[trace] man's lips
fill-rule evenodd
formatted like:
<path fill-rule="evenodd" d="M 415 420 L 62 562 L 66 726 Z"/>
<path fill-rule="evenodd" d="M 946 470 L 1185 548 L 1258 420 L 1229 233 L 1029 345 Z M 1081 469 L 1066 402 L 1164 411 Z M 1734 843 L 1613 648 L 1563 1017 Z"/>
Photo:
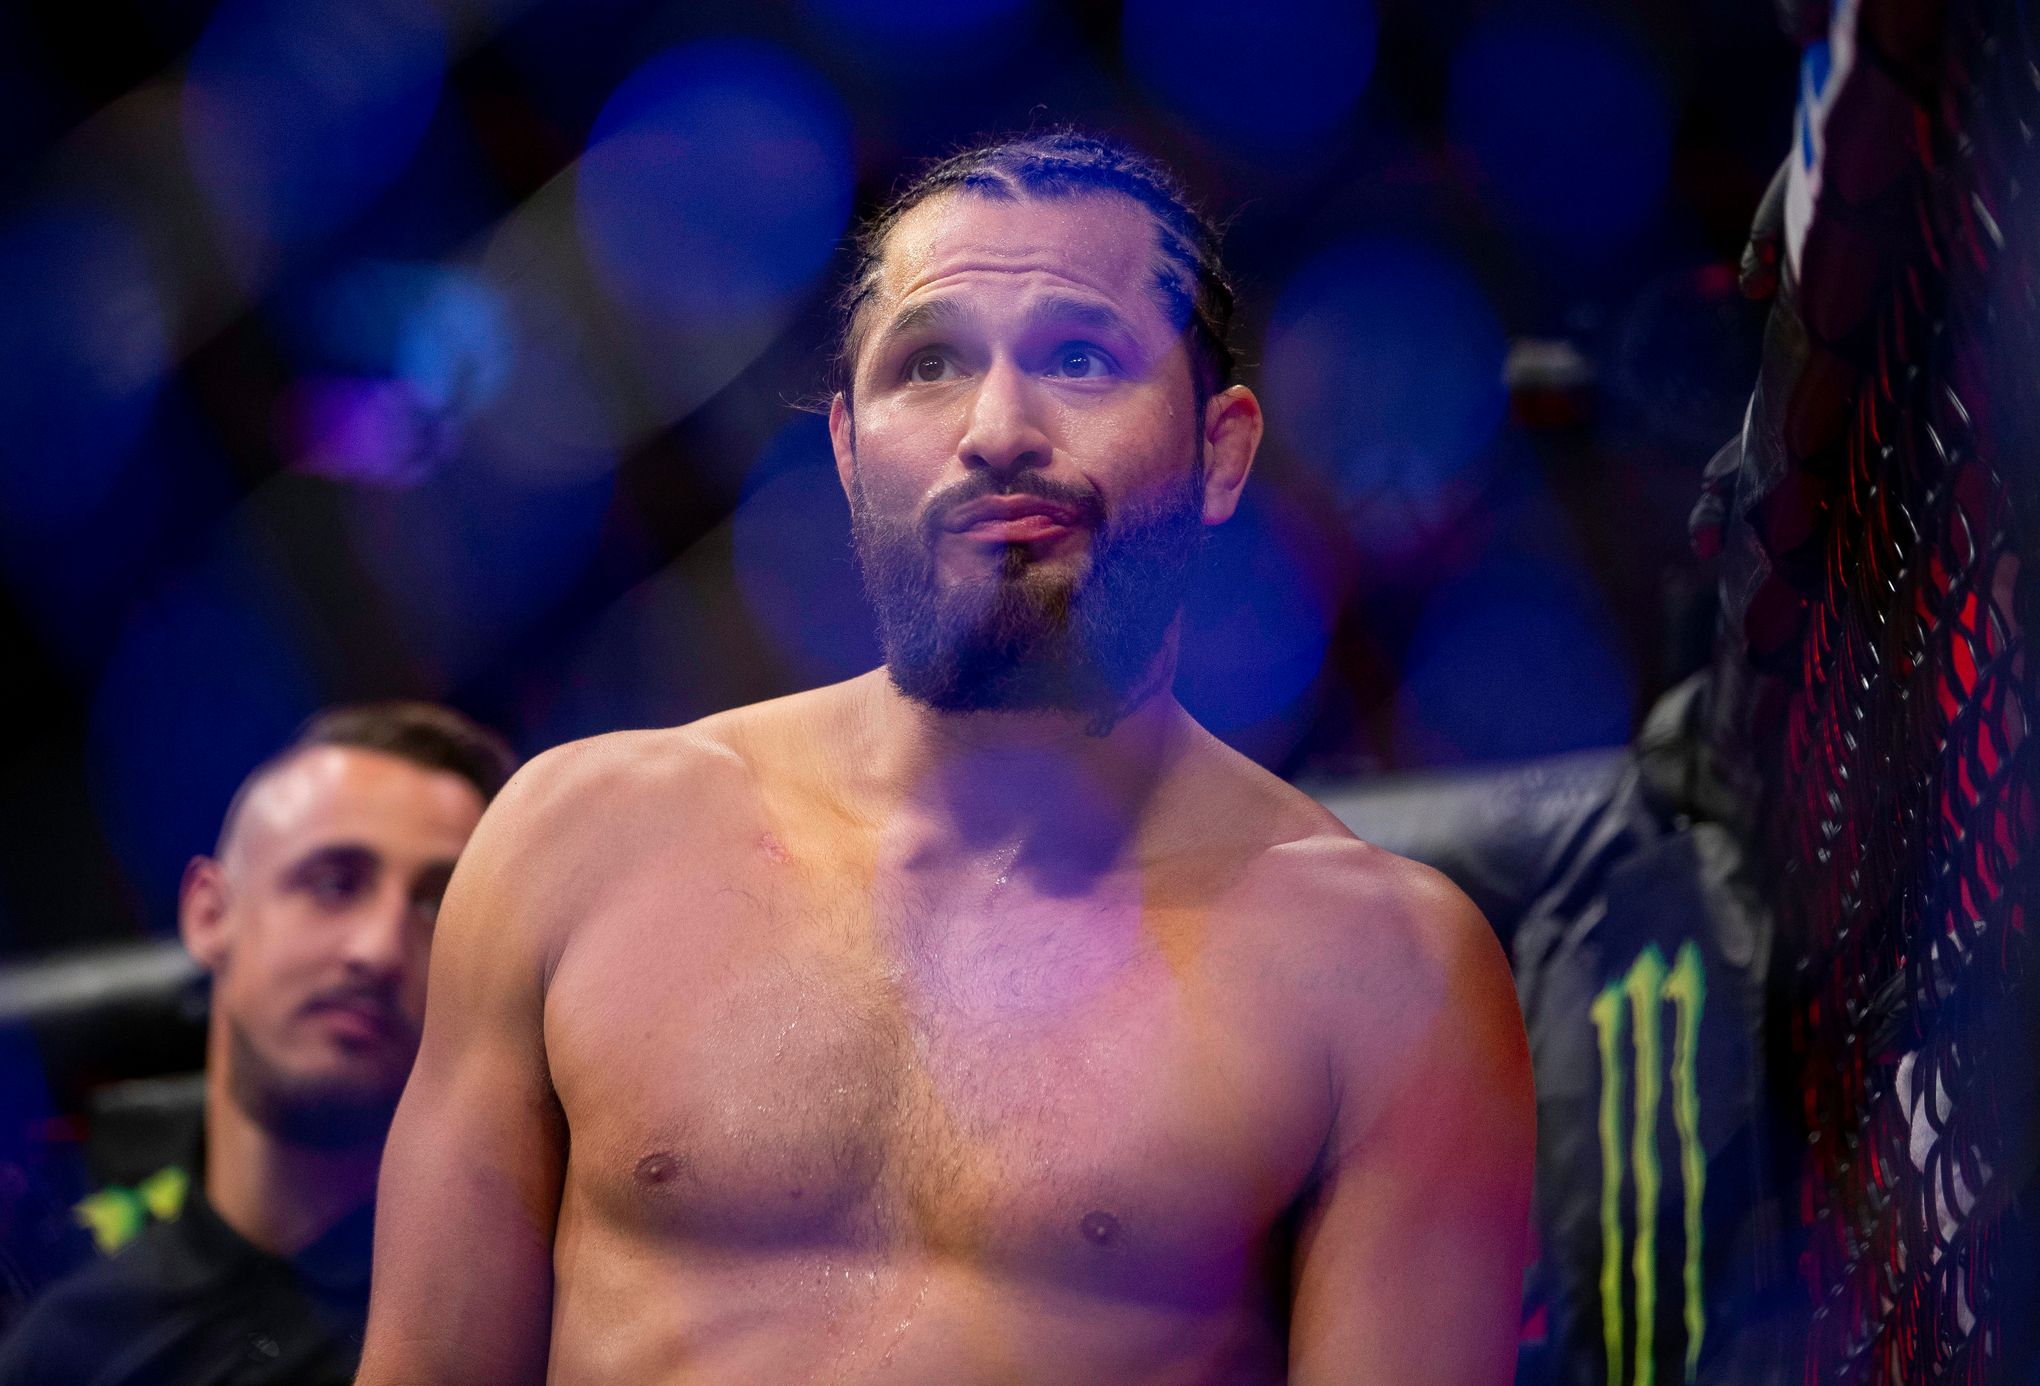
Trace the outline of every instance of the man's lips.
<path fill-rule="evenodd" d="M 961 505 L 943 518 L 943 530 L 981 541 L 1007 543 L 1032 543 L 1056 537 L 1083 523 L 1075 510 L 1037 497 L 1021 495 L 984 497 Z"/>
<path fill-rule="evenodd" d="M 352 1039 L 363 1041 L 374 1041 L 394 1038 L 400 1029 L 395 1014 L 386 1006 L 372 1001 L 356 999 L 322 999 L 311 1003 L 305 1009 L 307 1014 L 317 1017 L 335 1032 Z"/>

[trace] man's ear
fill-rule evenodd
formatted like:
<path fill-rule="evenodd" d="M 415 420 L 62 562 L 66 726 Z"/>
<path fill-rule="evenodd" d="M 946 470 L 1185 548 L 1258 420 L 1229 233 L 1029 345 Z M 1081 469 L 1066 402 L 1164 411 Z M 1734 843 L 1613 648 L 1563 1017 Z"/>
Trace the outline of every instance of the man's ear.
<path fill-rule="evenodd" d="M 1263 431 L 1263 416 L 1257 398 L 1245 385 L 1234 385 L 1213 395 L 1206 403 L 1203 416 L 1205 470 L 1203 520 L 1206 525 L 1217 525 L 1232 517 L 1258 451 Z"/>
<path fill-rule="evenodd" d="M 210 857 L 197 856 L 188 863 L 181 882 L 179 897 L 179 932 L 187 951 L 209 972 L 217 972 L 226 959 L 230 942 L 228 919 L 228 887 L 220 861 Z"/>
<path fill-rule="evenodd" d="M 830 437 L 839 481 L 847 499 L 852 496 L 854 485 L 854 426 L 845 392 L 839 391 L 831 399 L 828 422 Z"/>

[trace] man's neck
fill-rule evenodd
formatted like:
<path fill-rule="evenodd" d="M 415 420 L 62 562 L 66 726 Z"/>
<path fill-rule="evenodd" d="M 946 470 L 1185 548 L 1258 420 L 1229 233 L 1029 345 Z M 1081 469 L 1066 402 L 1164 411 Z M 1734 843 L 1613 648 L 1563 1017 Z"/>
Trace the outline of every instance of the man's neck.
<path fill-rule="evenodd" d="M 373 1200 L 382 1142 L 378 1139 L 340 1149 L 314 1149 L 281 1141 L 243 1112 L 231 1098 L 222 1077 L 215 1077 L 206 1086 L 205 1197 L 224 1222 L 252 1244 L 277 1256 L 294 1257 L 342 1219 Z"/>
<path fill-rule="evenodd" d="M 861 734 L 849 740 L 862 749 L 858 776 L 874 787 L 871 806 L 881 814 L 902 865 L 935 872 L 952 865 L 993 860 L 1015 875 L 1061 878 L 1044 883 L 1067 889 L 1123 860 L 1149 818 L 1155 794 L 1196 726 L 1163 684 L 1104 728 L 1094 713 L 1050 711 L 948 713 L 902 695 L 881 670 L 864 681 Z"/>

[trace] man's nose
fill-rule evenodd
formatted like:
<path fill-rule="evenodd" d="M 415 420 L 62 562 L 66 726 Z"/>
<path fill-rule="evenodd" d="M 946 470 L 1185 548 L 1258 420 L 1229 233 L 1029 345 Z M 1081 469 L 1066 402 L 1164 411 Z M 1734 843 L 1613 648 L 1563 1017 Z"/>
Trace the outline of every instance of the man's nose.
<path fill-rule="evenodd" d="M 413 903 L 402 889 L 385 888 L 355 914 L 346 938 L 345 960 L 350 972 L 380 980 L 394 978 L 401 972 L 407 954 L 413 911 Z"/>
<path fill-rule="evenodd" d="M 1033 379 L 1011 362 L 994 362 L 981 378 L 973 396 L 966 429 L 958 447 L 958 455 L 967 467 L 984 469 L 1000 474 L 1010 474 L 1031 468 L 1046 468 L 1052 460 L 1052 445 L 1040 422 L 1041 403 Z"/>

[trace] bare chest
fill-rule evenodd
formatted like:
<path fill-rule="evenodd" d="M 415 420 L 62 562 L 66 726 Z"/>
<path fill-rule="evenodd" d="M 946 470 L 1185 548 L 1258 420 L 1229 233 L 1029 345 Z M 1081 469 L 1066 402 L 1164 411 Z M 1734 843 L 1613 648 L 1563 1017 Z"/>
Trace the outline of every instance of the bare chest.
<path fill-rule="evenodd" d="M 733 892 L 661 913 L 642 908 L 591 922 L 557 972 L 547 1004 L 547 1053 L 570 1129 L 569 1196 L 617 1231 L 671 1245 L 740 1252 L 913 1247 L 1055 1276 L 1172 1285 L 1185 1294 L 1219 1293 L 1249 1270 L 1272 1225 L 1307 1182 L 1324 1130 L 1322 1095 L 1300 1079 L 1275 1017 L 1252 1025 L 1209 976 L 1155 944 L 1152 922 L 1098 901 L 1018 911 L 1011 931 L 978 932 L 962 947 L 875 951 L 866 905 Z"/>

